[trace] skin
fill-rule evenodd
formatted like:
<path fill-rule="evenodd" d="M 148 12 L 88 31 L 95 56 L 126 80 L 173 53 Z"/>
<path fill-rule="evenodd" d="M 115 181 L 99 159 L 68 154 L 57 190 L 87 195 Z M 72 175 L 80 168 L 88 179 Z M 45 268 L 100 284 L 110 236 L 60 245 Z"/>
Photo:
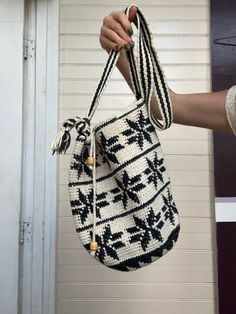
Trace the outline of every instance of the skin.
<path fill-rule="evenodd" d="M 178 94 L 169 88 L 170 97 L 172 102 L 173 112 L 173 122 L 178 124 L 201 127 L 214 130 L 226 131 L 232 133 L 232 130 L 228 122 L 225 109 L 225 103 L 227 90 L 217 92 L 184 94 Z M 104 17 L 99 39 L 102 48 L 109 52 L 111 49 L 116 50 L 120 50 L 120 56 L 117 63 L 117 67 L 125 79 L 132 90 L 131 80 L 128 68 L 128 64 L 125 53 L 125 49 L 132 49 L 132 46 L 127 47 L 127 43 L 132 43 L 132 38 L 129 30 L 133 28 L 131 24 L 137 12 L 137 8 L 134 6 L 130 9 L 129 19 L 124 12 L 114 11 Z M 153 94 L 151 102 L 151 109 L 154 115 L 160 120 L 162 120 L 157 101 Z"/>

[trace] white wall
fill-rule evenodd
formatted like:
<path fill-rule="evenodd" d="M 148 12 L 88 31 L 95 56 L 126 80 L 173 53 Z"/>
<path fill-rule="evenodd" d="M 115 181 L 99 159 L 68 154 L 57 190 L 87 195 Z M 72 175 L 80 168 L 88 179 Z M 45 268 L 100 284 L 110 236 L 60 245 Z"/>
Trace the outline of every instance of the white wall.
<path fill-rule="evenodd" d="M 1 114 L 0 133 L 0 145 L 1 149 L 0 158 L 0 207 L 1 213 L 0 228 L 0 313 L 17 314 L 18 290 L 18 241 L 20 205 L 21 195 L 21 162 L 22 128 L 22 65 L 23 33 L 24 0 L 0 0 L 0 62 L 0 110 Z"/>
<path fill-rule="evenodd" d="M 212 162 L 211 131 L 194 127 L 174 125 L 169 129 L 159 134 L 172 182 L 173 192 L 179 211 L 182 227 L 180 237 L 174 249 L 160 260 L 144 269 L 128 274 L 117 273 L 98 264 L 84 251 L 75 232 L 69 204 L 67 182 L 68 171 L 75 135 L 72 139 L 72 144 L 67 154 L 60 157 L 58 227 L 57 314 L 113 313 L 134 314 L 157 312 L 168 314 L 216 314 L 216 258 L 213 179 Z M 194 1 L 190 0 L 147 0 L 135 1 L 140 6 L 148 20 L 154 33 L 156 47 L 170 86 L 175 92 L 184 93 L 210 91 L 209 5 L 207 0 Z M 84 115 L 107 55 L 100 47 L 98 38 L 103 17 L 113 10 L 122 10 L 126 7 L 127 1 L 61 0 L 60 65 L 60 122 L 75 115 Z M 127 84 L 116 69 L 103 96 L 95 122 L 117 112 L 126 106 L 132 97 Z"/>

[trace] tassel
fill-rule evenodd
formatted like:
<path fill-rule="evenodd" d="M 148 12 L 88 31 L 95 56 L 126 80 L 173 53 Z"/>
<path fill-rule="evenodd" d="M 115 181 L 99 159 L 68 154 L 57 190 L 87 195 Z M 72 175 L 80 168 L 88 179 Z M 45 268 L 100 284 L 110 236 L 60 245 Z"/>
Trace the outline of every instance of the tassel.
<path fill-rule="evenodd" d="M 71 136 L 68 130 L 61 130 L 56 136 L 53 141 L 51 145 L 51 148 L 53 152 L 52 154 L 53 156 L 56 151 L 59 154 L 65 153 L 69 146 L 71 141 Z"/>
<path fill-rule="evenodd" d="M 53 151 L 52 155 L 56 152 L 59 154 L 65 153 L 69 146 L 71 141 L 71 137 L 70 133 L 71 129 L 75 126 L 78 133 L 82 140 L 82 137 L 85 141 L 86 139 L 90 133 L 90 122 L 87 118 L 83 118 L 75 117 L 74 118 L 70 118 L 64 121 L 61 125 L 61 129 L 56 136 L 52 142 L 51 147 L 52 151 Z"/>

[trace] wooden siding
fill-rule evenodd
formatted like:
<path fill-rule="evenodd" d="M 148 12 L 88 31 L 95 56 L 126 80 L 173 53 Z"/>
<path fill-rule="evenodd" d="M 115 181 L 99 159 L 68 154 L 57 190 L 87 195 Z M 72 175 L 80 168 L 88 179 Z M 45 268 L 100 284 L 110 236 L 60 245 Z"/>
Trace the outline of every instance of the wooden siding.
<path fill-rule="evenodd" d="M 174 249 L 157 262 L 136 272 L 122 273 L 111 270 L 95 262 L 83 248 L 75 231 L 70 209 L 67 185 L 68 169 L 76 133 L 72 131 L 72 144 L 66 155 L 60 157 L 58 189 L 59 193 L 58 208 L 58 261 L 57 284 L 57 314 L 114 313 L 135 314 L 158 311 L 167 314 L 197 314 L 201 312 L 207 314 L 216 314 L 216 260 L 214 202 L 214 195 L 212 173 L 212 136 L 211 131 L 195 127 L 182 126 L 174 124 L 171 128 L 159 134 L 172 183 L 174 197 L 179 210 L 182 227 L 179 239 Z M 210 92 L 209 10 L 208 1 L 166 0 L 135 1 L 142 9 L 150 23 L 158 50 L 160 60 L 171 88 L 179 93 Z M 107 56 L 99 44 L 99 34 L 103 17 L 113 10 L 122 10 L 128 2 L 125 1 L 61 0 L 60 41 L 60 114 L 58 124 L 66 118 L 85 114 L 98 79 Z M 133 98 L 129 88 L 116 68 L 102 98 L 93 122 L 93 124 L 119 112 L 126 107 Z"/>

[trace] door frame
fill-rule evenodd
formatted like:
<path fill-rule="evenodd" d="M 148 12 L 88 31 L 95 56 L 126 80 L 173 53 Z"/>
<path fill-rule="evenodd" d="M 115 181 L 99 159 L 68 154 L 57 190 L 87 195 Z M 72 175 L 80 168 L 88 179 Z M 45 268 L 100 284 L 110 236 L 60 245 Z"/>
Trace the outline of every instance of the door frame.
<path fill-rule="evenodd" d="M 22 55 L 22 42 L 24 19 L 24 0 L 14 0 L 10 1 L 0 1 L 0 58 L 1 62 L 0 81 L 0 93 L 1 97 L 0 108 L 1 115 L 0 134 L 1 151 L 0 158 L 0 182 L 1 186 L 0 193 L 0 207 L 1 211 L 0 230 L 0 247 L 1 251 L 0 258 L 0 308 L 2 313 L 17 314 L 18 310 L 18 293 L 19 257 L 18 253 L 19 247 L 19 243 L 18 239 L 19 233 L 19 219 L 21 203 L 21 171 L 22 149 L 22 86 L 23 82 L 22 77 L 23 68 Z"/>
<path fill-rule="evenodd" d="M 52 140 L 58 131 L 58 64 L 59 42 L 59 0 L 25 0 L 25 19 L 24 76 L 23 118 L 24 126 L 22 152 L 22 187 L 21 218 L 20 247 L 19 251 L 20 259 L 20 270 L 18 287 L 19 313 L 30 314 L 55 314 L 56 257 L 57 215 L 57 185 L 58 161 L 56 157 L 52 156 L 51 145 Z"/>

